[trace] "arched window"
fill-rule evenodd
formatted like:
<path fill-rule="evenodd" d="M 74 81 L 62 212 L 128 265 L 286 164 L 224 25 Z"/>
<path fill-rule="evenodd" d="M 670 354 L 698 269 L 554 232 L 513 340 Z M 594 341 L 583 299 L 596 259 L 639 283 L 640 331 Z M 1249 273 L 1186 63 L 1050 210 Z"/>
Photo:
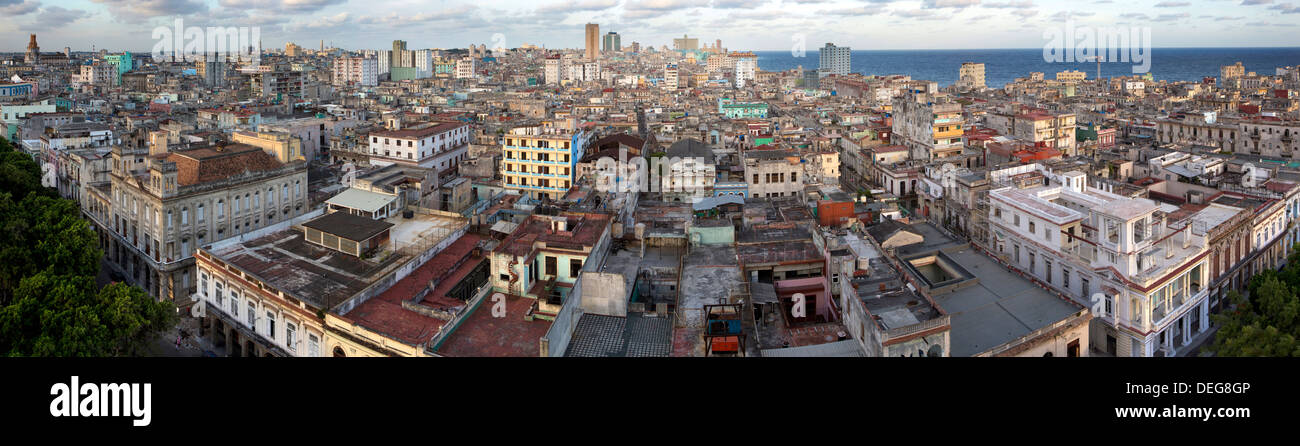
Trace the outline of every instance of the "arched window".
<path fill-rule="evenodd" d="M 341 347 L 337 346 L 333 349 L 333 357 L 346 357 L 346 355 Z"/>

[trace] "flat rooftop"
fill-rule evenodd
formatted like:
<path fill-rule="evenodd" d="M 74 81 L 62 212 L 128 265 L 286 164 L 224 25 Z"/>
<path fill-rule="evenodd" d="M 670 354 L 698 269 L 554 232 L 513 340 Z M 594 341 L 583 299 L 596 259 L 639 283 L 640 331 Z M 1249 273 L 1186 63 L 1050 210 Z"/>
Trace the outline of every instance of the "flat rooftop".
<path fill-rule="evenodd" d="M 303 226 L 353 241 L 365 241 L 394 226 L 390 223 L 350 214 L 346 212 L 333 212 L 303 223 Z"/>
<path fill-rule="evenodd" d="M 328 310 L 359 292 L 376 280 L 409 260 L 410 256 L 400 254 L 384 257 L 382 261 L 372 262 L 306 242 L 301 230 L 294 228 L 276 232 L 248 241 L 228 245 L 213 249 L 210 253 L 222 261 L 236 266 L 274 288 L 319 308 Z"/>
<path fill-rule="evenodd" d="M 589 313 L 581 315 L 573 334 L 565 355 L 571 357 L 668 357 L 673 351 L 672 319 L 665 317 L 648 317 L 640 313 L 631 312 L 625 317 L 609 316 Z"/>
<path fill-rule="evenodd" d="M 973 249 L 968 248 L 948 253 L 950 257 L 979 279 L 979 283 L 948 293 L 933 296 L 935 300 L 951 317 L 951 330 L 950 334 L 951 356 L 973 356 L 1065 319 L 1081 309 L 1077 304 L 1068 302 L 1010 271 L 1000 264 Z"/>
<path fill-rule="evenodd" d="M 540 357 L 540 339 L 545 336 L 552 324 L 551 321 L 537 319 L 530 321 L 523 319 L 535 301 L 528 298 L 506 295 L 506 317 L 492 317 L 492 301 L 486 299 L 474 309 L 454 331 L 450 333 L 435 352 L 440 355 L 452 357 Z"/>

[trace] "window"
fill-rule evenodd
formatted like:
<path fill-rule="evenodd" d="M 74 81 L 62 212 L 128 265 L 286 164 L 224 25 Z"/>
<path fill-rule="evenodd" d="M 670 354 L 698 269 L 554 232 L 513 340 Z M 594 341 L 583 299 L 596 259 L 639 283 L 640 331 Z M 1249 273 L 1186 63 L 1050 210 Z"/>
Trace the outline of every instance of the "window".
<path fill-rule="evenodd" d="M 224 296 L 223 285 L 219 282 L 214 282 L 214 291 L 213 296 L 215 296 L 217 307 L 224 307 Z"/>
<path fill-rule="evenodd" d="M 1064 289 L 1069 291 L 1070 283 L 1070 269 L 1062 267 L 1062 281 Z"/>
<path fill-rule="evenodd" d="M 286 328 L 285 345 L 289 352 L 296 352 L 296 327 L 291 323 L 286 323 L 285 328 Z"/>
<path fill-rule="evenodd" d="M 230 302 L 229 311 L 232 317 L 238 320 L 239 316 L 239 294 L 233 287 L 230 291 Z"/>
<path fill-rule="evenodd" d="M 1036 232 L 1035 222 L 1031 221 L 1028 224 L 1029 232 L 1032 233 Z"/>
<path fill-rule="evenodd" d="M 186 208 L 182 208 L 181 219 L 181 224 L 184 225 L 190 224 L 189 223 L 188 215 L 189 215 L 187 206 Z"/>
<path fill-rule="evenodd" d="M 246 312 L 245 310 L 246 322 L 250 328 L 255 328 L 255 306 L 251 299 L 247 301 L 246 300 L 245 304 Z"/>
<path fill-rule="evenodd" d="M 1052 270 L 1052 264 L 1050 260 L 1045 260 L 1045 275 L 1046 281 L 1049 285 L 1053 283 Z"/>
<path fill-rule="evenodd" d="M 557 268 L 557 264 L 558 258 L 551 256 L 547 256 L 545 259 L 545 274 L 547 275 L 554 276 L 558 275 Z"/>
<path fill-rule="evenodd" d="M 199 204 L 197 207 L 197 218 L 200 222 L 204 221 L 205 217 L 205 213 L 204 206 L 203 204 Z"/>
<path fill-rule="evenodd" d="M 208 277 L 207 273 L 201 270 L 200 274 L 199 289 L 200 296 L 207 297 L 208 295 L 207 289 Z"/>
<path fill-rule="evenodd" d="M 578 259 L 571 259 L 570 266 L 570 277 L 576 278 L 580 272 L 582 268 L 582 260 Z"/>
<path fill-rule="evenodd" d="M 308 355 L 312 357 L 316 357 L 320 356 L 319 345 L 319 338 L 313 334 L 308 334 Z"/>
<path fill-rule="evenodd" d="M 275 315 L 270 311 L 266 311 L 267 329 L 267 336 L 273 340 L 277 339 L 276 338 L 275 323 Z"/>
<path fill-rule="evenodd" d="M 1014 225 L 1018 227 L 1019 227 L 1020 223 L 1020 216 L 1017 214 L 1015 214 L 1014 217 Z"/>

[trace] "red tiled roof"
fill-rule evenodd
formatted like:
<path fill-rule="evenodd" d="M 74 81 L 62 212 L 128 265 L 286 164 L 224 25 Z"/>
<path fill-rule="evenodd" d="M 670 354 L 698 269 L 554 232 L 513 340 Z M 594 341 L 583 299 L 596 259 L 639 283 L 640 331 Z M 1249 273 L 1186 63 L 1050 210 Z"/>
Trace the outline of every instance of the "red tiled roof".
<path fill-rule="evenodd" d="M 275 170 L 284 165 L 274 157 L 260 148 L 244 144 L 233 144 L 224 146 L 193 149 L 168 153 L 164 156 L 165 160 L 176 164 L 178 169 L 177 182 L 183 186 L 222 180 L 238 174 L 249 172 Z"/>

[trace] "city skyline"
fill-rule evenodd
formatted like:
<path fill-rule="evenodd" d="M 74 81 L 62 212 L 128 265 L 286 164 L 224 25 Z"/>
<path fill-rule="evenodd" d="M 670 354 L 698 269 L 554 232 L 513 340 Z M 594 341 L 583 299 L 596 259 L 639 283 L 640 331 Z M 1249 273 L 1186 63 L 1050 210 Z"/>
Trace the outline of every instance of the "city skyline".
<path fill-rule="evenodd" d="M 603 31 L 617 31 L 626 45 L 636 42 L 656 48 L 670 44 L 672 38 L 685 34 L 710 42 L 720 38 L 728 48 L 759 51 L 790 50 L 801 41 L 810 52 L 829 40 L 858 50 L 920 49 L 1033 48 L 1044 45 L 1043 30 L 1065 26 L 1067 21 L 1086 26 L 1150 27 L 1154 47 L 1294 47 L 1289 31 L 1300 25 L 1300 4 L 1278 0 L 1200 0 L 1151 2 L 1138 6 L 1107 0 L 1074 3 L 1062 0 L 1040 1 L 923 0 L 919 1 L 771 0 L 755 2 L 731 0 L 570 0 L 530 3 L 502 0 L 487 0 L 473 3 L 447 0 L 428 2 L 402 0 L 359 3 L 347 0 L 155 0 L 143 3 L 120 0 L 75 0 L 58 3 L 35 0 L 0 0 L 0 13 L 12 19 L 0 26 L 0 52 L 23 52 L 29 33 L 37 33 L 46 52 L 69 47 L 75 52 L 95 49 L 147 51 L 153 46 L 152 29 L 180 18 L 189 26 L 260 26 L 263 48 L 283 47 L 289 41 L 311 49 L 324 40 L 325 46 L 353 50 L 383 48 L 396 37 L 411 41 L 411 48 L 464 48 L 472 44 L 495 46 L 498 33 L 507 49 L 529 44 L 550 48 L 583 49 L 585 23 L 599 24 Z M 999 28 L 986 25 L 1010 21 L 1020 26 Z M 938 26 L 954 32 L 933 33 Z"/>

